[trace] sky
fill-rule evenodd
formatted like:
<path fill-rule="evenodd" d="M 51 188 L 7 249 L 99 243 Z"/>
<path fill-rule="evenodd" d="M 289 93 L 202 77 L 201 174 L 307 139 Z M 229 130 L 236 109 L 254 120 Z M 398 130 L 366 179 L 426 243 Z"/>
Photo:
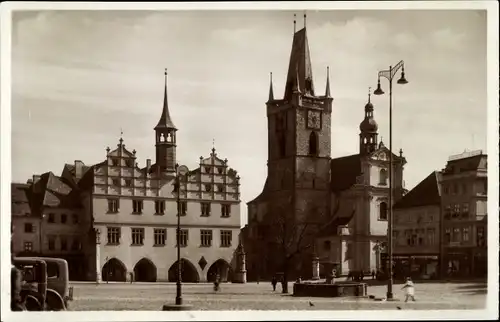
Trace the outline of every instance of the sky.
<path fill-rule="evenodd" d="M 304 25 L 301 11 L 45 11 L 13 13 L 12 64 L 12 181 L 25 182 L 33 175 L 51 171 L 59 175 L 64 164 L 80 160 L 89 165 L 104 161 L 107 147 L 115 148 L 122 130 L 124 142 L 129 150 L 136 149 L 140 167 L 145 167 L 147 157 L 154 161 L 154 128 L 161 114 L 164 85 L 164 68 L 168 68 L 168 90 L 170 113 L 177 128 L 177 161 L 191 168 L 197 168 L 200 156 L 208 157 L 214 140 L 219 157 L 228 159 L 230 167 L 236 169 L 241 177 L 242 220 L 246 223 L 246 203 L 261 193 L 267 174 L 267 131 L 266 108 L 269 86 L 269 73 L 273 72 L 275 98 L 282 98 L 293 34 L 293 14 L 297 13 L 297 30 Z M 404 173 L 406 188 L 411 189 L 432 171 L 443 169 L 449 156 L 469 150 L 486 149 L 487 98 L 486 93 L 486 11 L 365 10 L 307 11 L 307 29 L 316 91 L 322 95 L 325 87 L 326 67 L 330 67 L 331 94 L 334 98 L 332 117 L 332 158 L 358 153 L 359 125 L 363 118 L 369 87 L 376 88 L 378 71 L 404 60 L 408 85 L 395 85 L 393 92 L 393 149 L 398 152 L 401 147 L 407 160 Z M 380 135 L 388 147 L 388 95 L 372 97 Z M 382 87 L 388 93 L 388 82 L 383 78 Z"/>

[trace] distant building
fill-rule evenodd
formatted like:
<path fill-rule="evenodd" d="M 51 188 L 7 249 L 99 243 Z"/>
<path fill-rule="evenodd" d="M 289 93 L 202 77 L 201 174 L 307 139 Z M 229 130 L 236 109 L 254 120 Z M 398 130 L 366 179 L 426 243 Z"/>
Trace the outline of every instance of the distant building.
<path fill-rule="evenodd" d="M 401 279 L 407 276 L 422 279 L 434 279 L 440 277 L 440 246 L 441 200 L 441 173 L 435 170 L 410 191 L 394 205 L 393 236 L 393 260 L 395 264 L 394 271 L 397 277 Z M 388 257 L 384 256 L 382 260 L 384 271 L 387 267 L 386 262 Z"/>
<path fill-rule="evenodd" d="M 442 264 L 443 276 L 456 277 L 485 277 L 487 272 L 487 155 L 479 150 L 464 153 L 450 157 L 445 168 L 442 172 L 442 221 Z"/>
<path fill-rule="evenodd" d="M 318 256 L 325 261 L 336 261 L 343 274 L 353 270 L 371 270 L 377 265 L 372 249 L 377 242 L 386 238 L 387 228 L 389 151 L 378 139 L 377 126 L 373 114 L 373 105 L 369 101 L 365 107 L 365 117 L 360 125 L 359 154 L 331 159 L 331 124 L 333 101 L 327 72 L 325 95 L 318 94 L 314 85 L 306 31 L 305 27 L 294 34 L 284 94 L 282 99 L 275 99 L 271 80 L 267 108 L 268 130 L 268 146 L 267 177 L 262 193 L 248 204 L 248 225 L 243 230 L 247 260 L 248 278 L 267 277 L 287 269 L 290 278 L 310 278 L 312 273 L 311 265 L 312 259 Z M 398 200 L 403 194 L 403 167 L 406 162 L 401 153 L 393 156 L 394 164 L 394 199 Z"/>
<path fill-rule="evenodd" d="M 65 164 L 60 178 L 49 172 L 39 177 L 35 177 L 27 189 L 33 212 L 38 217 L 33 223 L 43 245 L 20 234 L 14 234 L 13 244 L 16 251 L 24 241 L 33 243 L 31 248 L 45 255 L 67 258 L 73 254 L 78 254 L 80 262 L 69 262 L 70 272 L 81 270 L 78 278 L 90 280 L 108 280 L 125 281 L 133 277 L 136 281 L 175 281 L 177 268 L 176 238 L 177 210 L 177 198 L 175 193 L 177 130 L 172 121 L 168 106 L 166 76 L 165 79 L 165 95 L 161 118 L 155 128 L 156 163 L 152 164 L 148 158 L 145 168 L 138 168 L 136 150 L 129 151 L 121 138 L 114 151 L 107 147 L 104 161 L 89 167 L 77 160 L 73 165 Z M 181 223 L 180 240 L 182 263 L 182 280 L 186 282 L 208 281 L 220 273 L 222 280 L 231 280 L 235 262 L 235 252 L 239 243 L 240 221 L 240 178 L 235 170 L 229 168 L 227 159 L 220 159 L 214 147 L 209 157 L 200 157 L 198 167 L 192 170 L 180 182 L 180 209 Z M 17 222 L 27 221 L 30 216 L 19 214 Z M 18 189 L 15 196 L 21 201 L 22 194 Z"/>

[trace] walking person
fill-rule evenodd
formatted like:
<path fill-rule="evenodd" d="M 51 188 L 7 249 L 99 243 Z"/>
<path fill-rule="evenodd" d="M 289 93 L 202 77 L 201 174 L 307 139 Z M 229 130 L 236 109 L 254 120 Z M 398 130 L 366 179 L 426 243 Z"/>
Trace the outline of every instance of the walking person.
<path fill-rule="evenodd" d="M 11 271 L 11 310 L 14 311 L 27 311 L 25 303 L 20 294 L 22 282 L 22 275 L 21 271 L 16 268 L 17 267 L 12 266 Z"/>
<path fill-rule="evenodd" d="M 405 290 L 405 302 L 409 302 L 408 301 L 410 297 L 415 303 L 415 296 L 414 294 L 415 290 L 414 285 L 410 277 L 407 277 L 404 286 L 401 288 Z"/>
<path fill-rule="evenodd" d="M 277 280 L 276 276 L 273 276 L 271 282 L 273 289 L 273 291 L 276 291 Z"/>
<path fill-rule="evenodd" d="M 372 270 L 371 274 L 372 276 L 372 280 L 375 280 L 375 276 L 376 276 L 375 270 Z"/>

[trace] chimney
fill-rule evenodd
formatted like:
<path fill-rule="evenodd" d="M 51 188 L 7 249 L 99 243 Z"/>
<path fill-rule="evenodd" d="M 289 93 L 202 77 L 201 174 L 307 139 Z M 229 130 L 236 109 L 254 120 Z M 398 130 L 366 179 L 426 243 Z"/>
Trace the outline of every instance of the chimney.
<path fill-rule="evenodd" d="M 33 175 L 33 180 L 32 178 L 33 184 L 35 184 L 39 181 L 37 180 L 40 180 L 40 175 Z"/>
<path fill-rule="evenodd" d="M 84 164 L 83 162 L 79 160 L 75 160 L 74 164 L 75 170 L 75 177 L 80 180 L 83 174 L 83 168 Z"/>
<path fill-rule="evenodd" d="M 33 180 L 32 179 L 28 179 L 27 182 L 27 184 L 33 184 Z"/>
<path fill-rule="evenodd" d="M 146 162 L 146 172 L 149 173 L 151 166 L 151 159 L 147 159 Z"/>

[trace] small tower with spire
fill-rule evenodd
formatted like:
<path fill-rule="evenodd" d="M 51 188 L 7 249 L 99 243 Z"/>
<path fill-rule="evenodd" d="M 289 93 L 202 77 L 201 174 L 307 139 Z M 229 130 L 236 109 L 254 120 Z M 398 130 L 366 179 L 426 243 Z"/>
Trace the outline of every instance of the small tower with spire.
<path fill-rule="evenodd" d="M 359 133 L 360 141 L 360 154 L 363 155 L 369 154 L 377 149 L 378 137 L 378 127 L 377 123 L 374 118 L 374 107 L 371 101 L 371 88 L 369 88 L 368 98 L 368 102 L 365 106 L 365 115 L 363 120 L 360 124 L 360 135 Z"/>
<path fill-rule="evenodd" d="M 156 165 L 162 173 L 171 173 L 175 172 L 176 156 L 176 135 L 177 129 L 173 123 L 169 112 L 167 92 L 167 69 L 165 69 L 165 80 L 164 99 L 162 113 L 159 121 L 154 129 L 155 133 L 156 151 Z"/>

